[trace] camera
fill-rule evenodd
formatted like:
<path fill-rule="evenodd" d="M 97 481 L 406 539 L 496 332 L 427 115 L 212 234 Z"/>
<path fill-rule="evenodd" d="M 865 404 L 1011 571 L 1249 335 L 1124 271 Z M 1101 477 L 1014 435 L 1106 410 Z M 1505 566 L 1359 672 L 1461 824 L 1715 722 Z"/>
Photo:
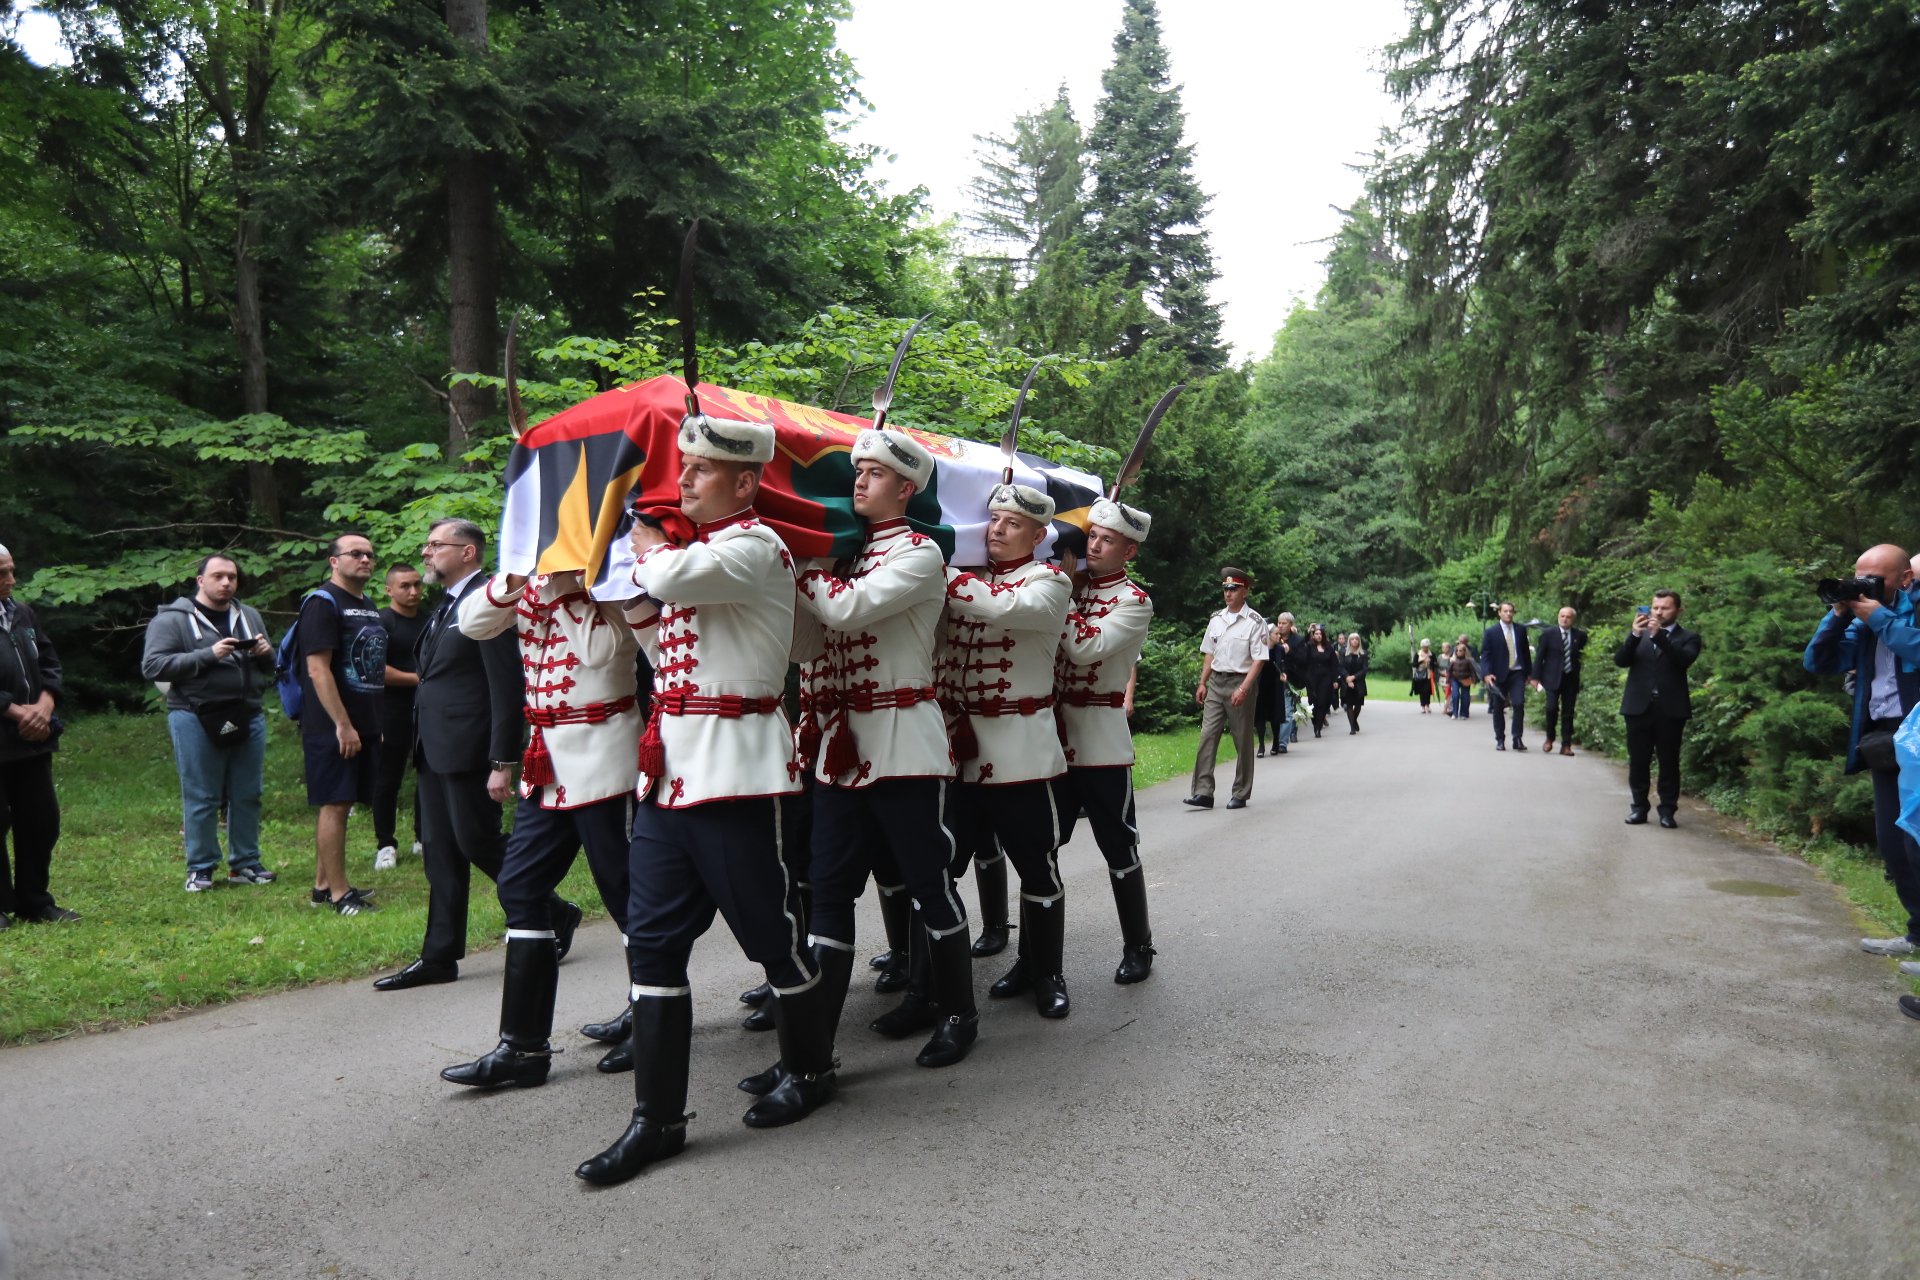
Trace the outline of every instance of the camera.
<path fill-rule="evenodd" d="M 1867 574 L 1844 579 L 1826 578 L 1820 579 L 1815 586 L 1820 601 L 1829 606 L 1866 599 L 1884 601 L 1885 581 L 1884 576 Z"/>

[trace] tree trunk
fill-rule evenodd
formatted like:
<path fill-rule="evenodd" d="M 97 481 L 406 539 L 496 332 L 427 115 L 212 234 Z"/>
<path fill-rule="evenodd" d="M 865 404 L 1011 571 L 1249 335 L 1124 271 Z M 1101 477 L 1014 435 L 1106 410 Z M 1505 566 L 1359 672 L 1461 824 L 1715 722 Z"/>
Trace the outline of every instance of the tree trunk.
<path fill-rule="evenodd" d="M 262 234 L 258 215 L 251 210 L 251 192 L 243 185 L 240 195 L 235 257 L 235 296 L 234 325 L 241 355 L 243 412 L 250 415 L 268 413 L 269 404 L 259 264 L 256 249 Z M 261 523 L 268 528 L 281 528 L 281 513 L 276 474 L 270 460 L 249 460 L 247 470 L 250 504 Z"/>
<path fill-rule="evenodd" d="M 455 372 L 493 372 L 496 359 L 497 315 L 496 280 L 495 194 L 491 156 L 480 151 L 452 157 L 447 170 L 449 241 L 450 365 Z M 450 450 L 459 448 L 493 407 L 492 394 L 463 382 L 451 386 L 448 439 Z M 477 53 L 488 48 L 487 0 L 446 0 L 446 20 L 453 36 Z"/>

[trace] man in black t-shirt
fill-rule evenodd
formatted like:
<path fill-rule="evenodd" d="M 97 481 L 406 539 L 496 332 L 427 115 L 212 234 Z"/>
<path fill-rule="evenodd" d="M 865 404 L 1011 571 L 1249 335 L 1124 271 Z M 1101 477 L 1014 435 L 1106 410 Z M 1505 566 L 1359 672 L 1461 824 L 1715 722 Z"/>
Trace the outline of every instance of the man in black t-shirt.
<path fill-rule="evenodd" d="M 330 903 L 339 914 L 351 915 L 373 910 L 364 891 L 350 887 L 346 873 L 345 846 L 347 819 L 354 802 L 371 803 L 376 794 L 388 637 L 377 610 L 363 595 L 372 573 L 373 550 L 368 538 L 344 533 L 329 545 L 330 580 L 304 600 L 298 620 L 298 673 L 303 695 L 301 723 L 309 804 L 317 806 L 315 906 Z"/>
<path fill-rule="evenodd" d="M 386 571 L 384 585 L 389 604 L 378 612 L 388 636 L 381 728 L 382 740 L 376 794 L 372 805 L 376 839 L 375 870 L 395 867 L 398 848 L 396 821 L 398 799 L 413 752 L 415 694 L 418 684 L 415 649 L 428 619 L 419 610 L 424 585 L 420 571 L 410 564 L 396 563 Z M 416 809 L 414 851 L 418 853 L 418 821 Z"/>

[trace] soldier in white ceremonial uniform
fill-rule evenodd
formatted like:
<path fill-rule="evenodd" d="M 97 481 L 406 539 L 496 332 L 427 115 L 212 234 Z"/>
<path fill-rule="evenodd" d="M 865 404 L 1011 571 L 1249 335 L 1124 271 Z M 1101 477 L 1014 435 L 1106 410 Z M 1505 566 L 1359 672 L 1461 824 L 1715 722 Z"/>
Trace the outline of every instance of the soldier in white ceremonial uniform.
<path fill-rule="evenodd" d="M 620 605 L 591 599 L 578 571 L 533 576 L 498 575 L 460 601 L 456 622 L 463 634 L 479 642 L 518 627 L 530 737 L 522 762 L 518 805 L 496 886 L 506 916 L 507 942 L 499 1047 L 477 1061 L 448 1068 L 441 1075 L 450 1082 L 477 1087 L 542 1084 L 548 1076 L 558 963 L 549 899 L 583 847 L 603 903 L 623 933 L 628 901 L 627 830 L 641 722 L 637 704 L 637 636 Z M 598 1065 L 609 1073 L 630 1066 L 629 1051 L 617 1043 Z M 590 1027 L 611 1042 L 620 1030 L 619 1020 Z"/>
<path fill-rule="evenodd" d="M 933 661 L 947 594 L 946 563 L 936 542 L 911 528 L 905 514 L 911 497 L 926 488 L 935 473 L 934 455 L 905 432 L 883 427 L 860 432 L 853 449 L 855 513 L 869 520 L 866 545 L 858 555 L 837 565 L 809 567 L 799 578 L 799 608 L 820 623 L 823 654 L 812 702 L 822 730 L 814 796 L 812 938 L 837 1023 L 849 983 L 855 942 L 855 904 L 874 868 L 876 846 L 890 855 L 885 869 L 901 877 L 914 907 L 906 941 L 915 979 L 912 1017 L 884 1016 L 873 1029 L 898 1037 L 932 1024 L 935 1033 L 917 1059 L 921 1066 L 942 1067 L 961 1061 L 978 1034 L 966 913 L 953 882 L 956 843 L 944 817 L 955 765 L 934 682 Z"/>
<path fill-rule="evenodd" d="M 1042 1017 L 1063 1018 L 1071 1011 L 1063 974 L 1064 894 L 1056 854 L 1065 837 L 1064 756 L 1054 715 L 1054 668 L 1072 592 L 1067 573 L 1032 557 L 1049 532 L 1055 508 L 1051 498 L 1025 485 L 1003 484 L 992 491 L 986 539 L 990 565 L 977 571 L 949 570 L 942 680 L 956 716 L 953 726 L 962 792 L 951 823 L 965 850 L 979 850 L 990 841 L 1015 864 L 1021 887 L 1019 959 L 988 993 L 1000 999 L 1033 992 Z"/>
<path fill-rule="evenodd" d="M 1070 797 L 1066 809 L 1067 837 L 1083 810 L 1108 867 L 1122 932 L 1123 954 L 1114 981 L 1127 985 L 1147 978 L 1154 954 L 1131 780 L 1134 753 L 1126 706 L 1127 687 L 1147 636 L 1153 613 L 1152 599 L 1128 575 L 1126 567 L 1149 532 L 1151 520 L 1146 512 L 1103 498 L 1092 505 L 1087 531 L 1086 576 L 1078 583 L 1062 639 L 1055 689 L 1066 737 L 1065 753 Z"/>
<path fill-rule="evenodd" d="M 780 539 L 753 511 L 763 466 L 774 454 L 772 426 L 688 415 L 679 433 L 681 510 L 696 525 L 697 539 L 682 548 L 647 523 L 634 527 L 634 582 L 658 608 L 656 632 L 646 643 L 656 676 L 653 710 L 640 752 L 641 773 L 630 855 L 631 899 L 627 915 L 636 1102 L 627 1131 L 575 1173 L 596 1184 L 620 1182 L 684 1147 L 692 1020 L 688 960 L 695 941 L 720 913 L 747 956 L 761 965 L 771 987 L 782 1067 L 778 1084 L 743 1117 L 750 1127 L 770 1127 L 802 1119 L 833 1094 L 833 1027 L 826 1021 L 825 994 L 807 946 L 799 887 L 783 855 L 783 803 L 801 790 L 802 768 L 781 700 L 794 632 L 795 593 L 792 560 Z"/>
<path fill-rule="evenodd" d="M 1246 604 L 1251 586 L 1251 576 L 1231 565 L 1222 569 L 1222 586 L 1226 607 L 1211 616 L 1201 646 L 1203 668 L 1195 699 L 1204 709 L 1191 793 L 1184 803 L 1201 809 L 1214 807 L 1216 753 L 1223 730 L 1230 731 L 1237 754 L 1232 792 L 1227 809 L 1244 808 L 1250 798 L 1255 762 L 1254 710 L 1260 668 L 1267 661 L 1269 623 Z"/>

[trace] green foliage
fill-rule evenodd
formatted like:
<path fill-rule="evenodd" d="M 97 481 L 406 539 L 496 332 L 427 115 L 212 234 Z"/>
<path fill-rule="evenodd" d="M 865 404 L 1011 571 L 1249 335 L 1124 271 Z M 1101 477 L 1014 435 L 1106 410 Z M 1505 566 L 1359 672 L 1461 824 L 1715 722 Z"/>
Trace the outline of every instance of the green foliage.
<path fill-rule="evenodd" d="M 1143 649 L 1136 671 L 1134 715 L 1130 723 L 1136 734 L 1168 733 L 1200 720 L 1200 708 L 1192 697 L 1199 683 L 1202 660 L 1199 648 L 1202 633 L 1156 618 Z"/>

